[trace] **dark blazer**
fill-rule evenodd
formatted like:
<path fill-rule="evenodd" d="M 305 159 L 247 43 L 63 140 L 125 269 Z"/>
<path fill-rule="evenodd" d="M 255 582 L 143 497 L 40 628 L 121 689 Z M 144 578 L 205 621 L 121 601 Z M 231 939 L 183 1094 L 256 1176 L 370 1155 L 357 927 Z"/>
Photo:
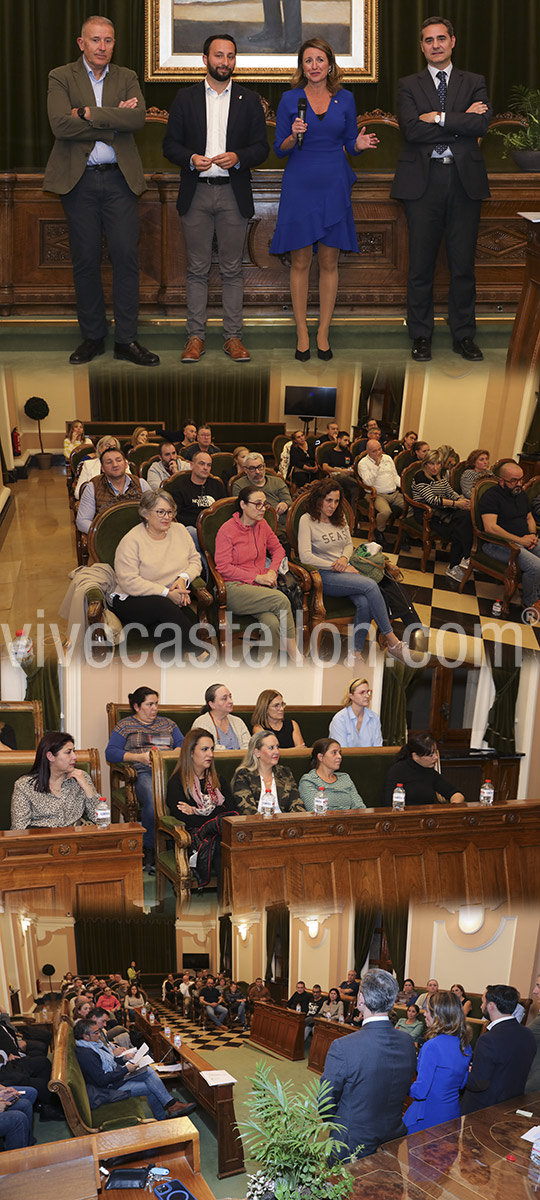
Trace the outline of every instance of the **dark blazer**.
<path fill-rule="evenodd" d="M 248 219 L 254 211 L 251 185 L 250 168 L 262 164 L 269 154 L 264 111 L 258 94 L 249 90 L 233 81 L 226 137 L 226 150 L 236 152 L 240 165 L 230 170 L 231 185 L 241 214 Z M 178 92 L 172 107 L 163 144 L 163 152 L 166 158 L 182 167 L 177 205 L 180 215 L 188 211 L 198 183 L 199 172 L 190 169 L 190 160 L 193 153 L 204 155 L 207 137 L 205 80 Z"/>
<path fill-rule="evenodd" d="M 416 1070 L 416 1055 L 413 1039 L 407 1034 L 395 1029 L 389 1021 L 369 1021 L 359 1031 L 332 1043 L 328 1052 L 322 1079 L 331 1082 L 334 1103 L 333 1118 L 346 1128 L 340 1139 L 347 1144 L 351 1153 L 362 1143 L 361 1157 L 374 1153 L 380 1144 L 407 1134 L 402 1118 L 403 1104 Z"/>
<path fill-rule="evenodd" d="M 391 193 L 391 197 L 406 200 L 419 199 L 427 188 L 429 162 L 434 146 L 438 144 L 449 144 L 461 182 L 468 196 L 480 200 L 490 195 L 485 163 L 477 139 L 483 137 L 487 131 L 492 113 L 483 76 L 460 70 L 453 66 L 448 85 L 444 127 L 421 121 L 419 115 L 440 109 L 438 92 L 428 69 L 400 80 L 398 95 L 398 119 L 405 143 L 399 157 Z M 483 116 L 466 111 L 475 100 L 488 104 L 488 109 Z"/>
<path fill-rule="evenodd" d="M 513 1019 L 497 1024 L 479 1038 L 474 1051 L 472 1068 L 462 1098 L 462 1113 L 467 1114 L 520 1095 L 524 1092 L 528 1074 L 536 1053 L 536 1042 L 532 1032 Z"/>
<path fill-rule="evenodd" d="M 91 83 L 81 55 L 77 61 L 50 71 L 47 103 L 49 120 L 55 141 L 46 167 L 43 190 L 65 195 L 72 190 L 83 174 L 95 142 L 100 140 L 114 147 L 119 167 L 128 185 L 136 196 L 147 190 L 143 170 L 133 133 L 145 125 L 146 108 L 135 71 L 111 63 L 103 84 L 103 107 L 97 107 Z M 71 115 L 71 109 L 89 106 L 91 124 Z M 136 108 L 118 108 L 120 102 L 135 97 L 139 100 Z"/>

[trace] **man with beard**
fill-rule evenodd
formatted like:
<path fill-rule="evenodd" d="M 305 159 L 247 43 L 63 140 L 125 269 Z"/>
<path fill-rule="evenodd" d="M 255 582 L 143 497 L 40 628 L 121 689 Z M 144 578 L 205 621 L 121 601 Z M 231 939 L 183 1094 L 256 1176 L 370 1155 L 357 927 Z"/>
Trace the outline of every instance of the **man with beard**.
<path fill-rule="evenodd" d="M 482 998 L 482 1015 L 490 1022 L 475 1046 L 472 1065 L 462 1099 L 462 1114 L 468 1114 L 520 1095 L 524 1092 L 528 1074 L 536 1054 L 536 1041 L 531 1031 L 518 1023 L 513 1014 L 520 998 L 517 990 L 511 986 L 501 984 L 487 986 Z"/>
<path fill-rule="evenodd" d="M 186 283 L 187 303 L 187 341 L 181 359 L 183 363 L 197 363 L 205 352 L 208 285 L 214 233 L 217 239 L 219 268 L 222 280 L 224 351 L 236 362 L 249 361 L 250 355 L 242 343 L 243 272 L 242 267 L 243 250 L 248 221 L 254 211 L 249 168 L 260 165 L 269 154 L 263 108 L 257 95 L 231 81 L 236 61 L 236 42 L 229 34 L 212 34 L 206 39 L 203 49 L 203 61 L 207 71 L 206 79 L 178 92 L 171 111 L 163 146 L 165 157 L 182 167 L 177 205 L 185 235 L 188 263 Z"/>
<path fill-rule="evenodd" d="M 495 534 L 507 540 L 509 547 L 489 542 L 482 544 L 485 554 L 507 563 L 510 557 L 510 546 L 521 546 L 517 561 L 522 573 L 522 603 L 529 619 L 536 622 L 540 616 L 540 547 L 536 529 L 536 522 L 531 510 L 528 497 L 522 489 L 523 471 L 515 461 L 509 461 L 501 466 L 497 484 L 485 491 L 478 504 L 478 508 L 486 533 Z"/>

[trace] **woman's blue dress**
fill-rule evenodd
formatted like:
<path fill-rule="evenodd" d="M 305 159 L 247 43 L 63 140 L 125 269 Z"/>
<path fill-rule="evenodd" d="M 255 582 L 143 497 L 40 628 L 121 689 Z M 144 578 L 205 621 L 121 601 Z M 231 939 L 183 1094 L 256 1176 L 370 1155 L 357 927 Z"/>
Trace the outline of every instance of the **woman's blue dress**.
<path fill-rule="evenodd" d="M 459 1092 L 464 1087 L 467 1080 L 472 1053 L 468 1046 L 464 1055 L 461 1050 L 458 1037 L 446 1034 L 441 1034 L 426 1042 L 421 1048 L 418 1059 L 418 1075 L 409 1092 L 414 1101 L 405 1114 L 403 1119 L 409 1133 L 413 1133 L 456 1118 L 460 1116 Z"/>
<path fill-rule="evenodd" d="M 308 104 L 306 118 L 307 128 L 301 150 L 296 144 L 289 153 L 284 173 L 276 228 L 270 248 L 271 253 L 280 254 L 314 244 L 319 240 L 328 246 L 346 251 L 359 252 L 350 195 L 356 177 L 345 155 L 344 148 L 353 155 L 357 132 L 355 100 L 350 92 L 342 89 L 330 99 L 330 106 L 321 121 Z M 292 124 L 298 114 L 298 100 L 305 97 L 304 88 L 297 88 L 285 93 L 278 106 L 274 149 L 278 157 L 287 157 L 287 153 L 280 150 L 281 143 L 291 134 Z"/>

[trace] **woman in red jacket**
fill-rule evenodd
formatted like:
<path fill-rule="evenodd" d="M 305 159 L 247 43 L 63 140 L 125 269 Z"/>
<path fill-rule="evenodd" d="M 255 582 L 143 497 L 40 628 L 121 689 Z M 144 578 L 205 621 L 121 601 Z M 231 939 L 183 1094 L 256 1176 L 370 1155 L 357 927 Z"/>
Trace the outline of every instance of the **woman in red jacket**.
<path fill-rule="evenodd" d="M 289 600 L 279 589 L 277 585 L 279 567 L 284 555 L 283 547 L 264 518 L 267 502 L 264 493 L 255 487 L 247 486 L 240 491 L 237 501 L 237 510 L 231 519 L 223 524 L 216 537 L 215 554 L 216 567 L 226 582 L 228 607 L 236 614 L 258 617 L 267 630 L 271 640 L 273 659 L 277 658 L 281 647 L 285 648 L 289 657 L 296 663 L 300 657 L 296 644 L 293 616 Z"/>

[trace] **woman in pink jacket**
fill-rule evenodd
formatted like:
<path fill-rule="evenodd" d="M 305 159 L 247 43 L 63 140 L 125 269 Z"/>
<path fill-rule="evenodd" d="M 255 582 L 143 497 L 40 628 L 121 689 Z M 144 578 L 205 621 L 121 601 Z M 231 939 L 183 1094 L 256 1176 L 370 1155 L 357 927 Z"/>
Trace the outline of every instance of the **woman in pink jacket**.
<path fill-rule="evenodd" d="M 240 491 L 237 502 L 238 507 L 232 518 L 223 524 L 216 537 L 215 554 L 216 566 L 226 582 L 228 608 L 235 614 L 257 617 L 268 632 L 274 661 L 283 647 L 293 661 L 298 662 L 300 656 L 296 644 L 293 616 L 289 600 L 277 587 L 278 569 L 284 556 L 283 548 L 264 518 L 267 502 L 264 493 L 256 488 L 249 486 Z"/>

